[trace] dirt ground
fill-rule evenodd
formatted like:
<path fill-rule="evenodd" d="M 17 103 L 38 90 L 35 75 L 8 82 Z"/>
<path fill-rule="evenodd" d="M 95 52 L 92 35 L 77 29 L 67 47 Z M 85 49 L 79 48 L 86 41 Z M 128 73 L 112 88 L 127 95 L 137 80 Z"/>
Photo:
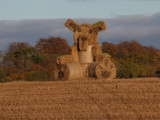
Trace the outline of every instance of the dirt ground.
<path fill-rule="evenodd" d="M 34 120 L 42 120 L 64 119 L 73 120 L 77 119 L 92 120 L 104 120 L 102 119 L 111 120 L 160 120 L 160 78 L 144 78 L 142 79 L 118 79 L 105 81 L 101 80 L 86 80 L 70 81 L 48 82 L 18 82 L 0 83 L 0 120 Z"/>

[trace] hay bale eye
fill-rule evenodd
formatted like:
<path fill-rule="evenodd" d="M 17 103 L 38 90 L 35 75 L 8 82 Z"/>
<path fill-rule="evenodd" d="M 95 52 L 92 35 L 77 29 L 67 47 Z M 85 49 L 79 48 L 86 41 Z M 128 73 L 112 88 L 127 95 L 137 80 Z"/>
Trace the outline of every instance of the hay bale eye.
<path fill-rule="evenodd" d="M 81 32 L 81 28 L 77 28 L 79 29 L 76 31 Z"/>
<path fill-rule="evenodd" d="M 90 34 L 93 32 L 91 28 L 89 31 Z"/>

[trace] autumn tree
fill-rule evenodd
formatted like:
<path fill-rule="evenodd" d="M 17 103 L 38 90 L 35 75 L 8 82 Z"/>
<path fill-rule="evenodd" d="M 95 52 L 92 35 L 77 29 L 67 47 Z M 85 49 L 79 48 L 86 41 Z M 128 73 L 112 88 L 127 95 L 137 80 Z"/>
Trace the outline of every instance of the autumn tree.
<path fill-rule="evenodd" d="M 118 48 L 117 45 L 116 45 L 112 43 L 104 42 L 102 44 L 102 51 L 105 53 L 107 53 L 111 55 L 112 56 L 116 56 L 118 52 Z"/>
<path fill-rule="evenodd" d="M 8 50 L 4 56 L 3 60 L 3 64 L 6 66 L 11 67 L 23 68 L 21 69 L 28 67 L 29 65 L 33 65 L 30 63 L 38 63 L 42 60 L 43 56 L 43 55 L 40 54 L 35 48 L 31 46 L 27 43 L 21 42 L 13 42 L 15 43 L 11 43 L 8 48 Z"/>
<path fill-rule="evenodd" d="M 31 47 L 27 42 L 14 42 L 10 44 L 9 44 L 7 53 L 8 52 L 12 52 L 16 50 L 16 51 L 19 50 L 26 48 Z"/>
<path fill-rule="evenodd" d="M 69 44 L 68 45 L 67 40 L 64 39 L 59 37 L 49 37 L 48 39 L 44 38 L 42 38 L 38 41 L 37 41 L 36 45 L 36 49 L 42 53 L 56 54 L 60 55 L 65 54 L 69 54 L 71 51 Z"/>
<path fill-rule="evenodd" d="M 3 55 L 3 53 L 0 49 L 0 59 Z"/>
<path fill-rule="evenodd" d="M 117 77 L 123 78 L 142 77 L 154 76 L 156 72 L 157 66 L 158 65 L 160 64 L 160 50 L 157 49 L 152 46 L 144 46 L 137 42 L 138 41 L 133 40 L 134 41 L 125 41 L 118 43 L 120 44 L 116 44 L 105 42 L 103 42 L 102 46 L 103 52 L 110 54 L 116 63 L 118 72 L 117 73 Z"/>

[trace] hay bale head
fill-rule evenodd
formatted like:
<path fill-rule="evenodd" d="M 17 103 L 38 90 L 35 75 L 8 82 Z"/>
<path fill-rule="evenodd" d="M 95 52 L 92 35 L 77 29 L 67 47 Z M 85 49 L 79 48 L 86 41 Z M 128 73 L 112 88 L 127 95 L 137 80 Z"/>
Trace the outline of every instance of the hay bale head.
<path fill-rule="evenodd" d="M 86 51 L 89 44 L 90 45 L 99 45 L 98 40 L 98 34 L 101 30 L 102 31 L 106 29 L 106 27 L 105 23 L 101 21 L 96 23 L 92 25 L 88 24 L 84 24 L 80 25 L 74 21 L 70 19 L 68 19 L 68 20 L 65 24 L 70 30 L 74 32 L 74 39 L 75 45 L 76 45 L 78 50 L 81 51 Z"/>

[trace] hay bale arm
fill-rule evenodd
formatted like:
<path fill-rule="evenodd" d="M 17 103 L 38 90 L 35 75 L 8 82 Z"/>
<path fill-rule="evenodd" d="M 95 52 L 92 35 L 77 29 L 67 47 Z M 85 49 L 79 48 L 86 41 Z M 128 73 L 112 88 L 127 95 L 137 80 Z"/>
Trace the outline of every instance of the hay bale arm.
<path fill-rule="evenodd" d="M 75 61 L 74 60 L 72 55 L 63 55 L 65 56 L 61 56 L 57 57 L 57 64 L 63 64 L 71 62 Z"/>
<path fill-rule="evenodd" d="M 71 55 L 65 55 L 57 57 L 57 64 L 63 64 L 71 62 L 78 62 L 79 61 L 78 56 L 77 46 L 73 45 L 75 46 L 71 46 Z"/>
<path fill-rule="evenodd" d="M 111 56 L 109 54 L 105 53 L 99 53 L 101 54 L 97 54 L 94 56 L 94 60 L 97 61 L 106 61 L 110 62 Z"/>

